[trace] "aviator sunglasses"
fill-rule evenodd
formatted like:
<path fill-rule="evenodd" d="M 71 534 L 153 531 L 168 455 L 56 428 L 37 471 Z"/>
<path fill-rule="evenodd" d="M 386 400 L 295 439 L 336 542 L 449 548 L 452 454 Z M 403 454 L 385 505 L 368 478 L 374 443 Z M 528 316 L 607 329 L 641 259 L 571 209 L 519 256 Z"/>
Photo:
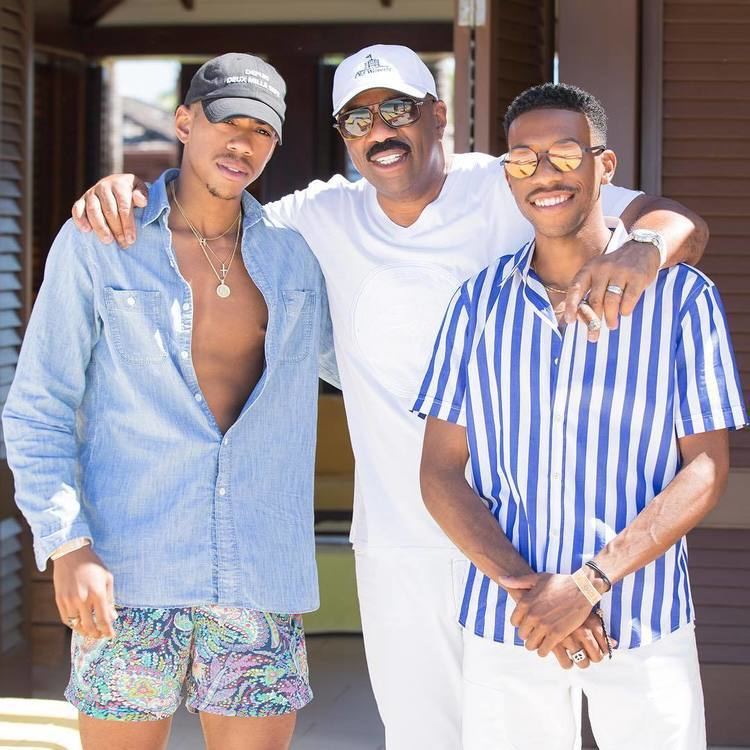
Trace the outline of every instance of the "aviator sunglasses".
<path fill-rule="evenodd" d="M 512 177 L 518 179 L 528 178 L 535 173 L 542 158 L 546 156 L 553 168 L 559 172 L 569 172 L 578 169 L 582 162 L 584 153 L 590 153 L 596 157 L 606 150 L 606 145 L 583 147 L 575 141 L 571 140 L 557 142 L 547 151 L 537 152 L 528 147 L 517 147 L 510 150 L 504 158 L 504 166 L 507 173 Z"/>
<path fill-rule="evenodd" d="M 428 99 L 416 99 L 405 96 L 400 96 L 385 100 L 379 103 L 355 108 L 342 112 L 335 116 L 334 128 L 338 130 L 343 138 L 349 140 L 363 137 L 373 128 L 375 111 L 389 127 L 398 128 L 410 125 L 418 121 L 421 114 L 421 107 Z"/>

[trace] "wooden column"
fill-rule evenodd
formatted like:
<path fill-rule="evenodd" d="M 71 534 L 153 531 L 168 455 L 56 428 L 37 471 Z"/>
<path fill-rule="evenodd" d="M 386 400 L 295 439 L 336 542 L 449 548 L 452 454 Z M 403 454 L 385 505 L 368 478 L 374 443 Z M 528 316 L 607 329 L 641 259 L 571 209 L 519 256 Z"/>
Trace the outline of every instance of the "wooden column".
<path fill-rule="evenodd" d="M 636 189 L 639 185 L 640 76 L 639 55 L 640 3 L 636 0 L 618 0 L 614 2 L 602 2 L 598 0 L 566 0 L 560 13 L 558 33 L 559 79 L 563 82 L 579 86 L 593 94 L 601 101 L 607 112 L 609 122 L 607 143 L 617 152 L 618 162 L 616 181 L 618 185 Z M 617 33 L 600 33 L 605 29 L 617 29 Z M 650 3 L 651 9 L 658 4 Z"/>
<path fill-rule="evenodd" d="M 318 124 L 316 113 L 318 108 L 319 58 L 317 54 L 272 54 L 267 59 L 279 72 L 287 84 L 286 102 L 287 106 L 282 146 L 277 146 L 275 154 L 264 172 L 261 195 L 264 202 L 279 198 L 292 190 L 305 188 L 316 176 L 316 158 L 318 135 Z M 330 91 L 325 94 L 330 99 Z"/>

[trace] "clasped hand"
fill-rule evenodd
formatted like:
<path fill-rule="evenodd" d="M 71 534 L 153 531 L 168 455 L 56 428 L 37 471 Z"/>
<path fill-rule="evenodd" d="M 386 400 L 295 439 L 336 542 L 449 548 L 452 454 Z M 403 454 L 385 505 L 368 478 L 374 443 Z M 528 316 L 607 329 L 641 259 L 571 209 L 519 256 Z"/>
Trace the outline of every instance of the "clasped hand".
<path fill-rule="evenodd" d="M 528 650 L 535 651 L 543 657 L 553 653 L 562 667 L 567 669 L 574 665 L 568 654 L 583 649 L 587 658 L 576 665 L 585 669 L 592 662 L 599 662 L 608 652 L 607 642 L 601 622 L 593 612 L 591 606 L 569 574 L 532 573 L 523 576 L 498 578 L 498 582 L 517 603 L 511 618 L 511 624 L 518 628 L 519 635 Z"/>

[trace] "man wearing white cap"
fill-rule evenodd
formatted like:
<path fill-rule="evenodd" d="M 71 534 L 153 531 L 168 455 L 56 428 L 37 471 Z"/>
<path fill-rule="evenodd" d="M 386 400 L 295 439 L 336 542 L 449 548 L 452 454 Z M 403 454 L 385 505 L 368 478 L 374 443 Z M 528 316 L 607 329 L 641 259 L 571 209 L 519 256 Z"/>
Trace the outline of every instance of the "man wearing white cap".
<path fill-rule="evenodd" d="M 327 284 L 337 356 L 356 465 L 354 516 L 351 537 L 356 553 L 358 591 L 370 677 L 386 731 L 387 750 L 456 750 L 461 747 L 462 640 L 458 620 L 466 561 L 424 509 L 419 484 L 419 466 L 424 425 L 408 413 L 447 302 L 461 282 L 493 261 L 503 247 L 519 247 L 534 235 L 506 185 L 501 161 L 483 154 L 445 155 L 442 143 L 447 114 L 429 70 L 411 49 L 375 44 L 342 61 L 334 78 L 333 107 L 335 123 L 363 180 L 351 183 L 339 175 L 266 206 L 271 214 L 303 235 L 320 262 Z M 708 236 L 703 221 L 677 204 L 611 186 L 601 191 L 606 214 L 618 216 L 634 234 L 621 250 L 588 263 L 569 290 L 567 316 L 572 319 L 585 292 L 595 313 L 604 313 L 610 328 L 616 327 L 619 314 L 628 314 L 661 265 L 699 259 Z M 74 205 L 73 216 L 82 228 L 94 228 L 103 240 L 110 230 L 120 244 L 128 245 L 133 235 L 130 207 L 145 203 L 146 187 L 129 174 L 102 180 Z"/>

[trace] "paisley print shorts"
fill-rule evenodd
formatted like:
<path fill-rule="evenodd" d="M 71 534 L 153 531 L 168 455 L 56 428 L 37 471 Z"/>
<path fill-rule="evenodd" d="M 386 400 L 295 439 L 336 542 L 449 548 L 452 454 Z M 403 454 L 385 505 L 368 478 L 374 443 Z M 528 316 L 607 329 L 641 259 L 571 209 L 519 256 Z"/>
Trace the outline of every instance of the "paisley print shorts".
<path fill-rule="evenodd" d="M 64 695 L 79 711 L 93 718 L 132 721 L 156 720 L 168 717 L 176 711 L 184 693 L 188 709 L 229 716 L 256 717 L 277 716 L 300 709 L 311 700 L 302 617 L 231 607 L 207 606 L 180 608 L 121 607 L 114 625 L 116 636 L 111 639 L 90 639 L 73 632 L 71 679 Z"/>

